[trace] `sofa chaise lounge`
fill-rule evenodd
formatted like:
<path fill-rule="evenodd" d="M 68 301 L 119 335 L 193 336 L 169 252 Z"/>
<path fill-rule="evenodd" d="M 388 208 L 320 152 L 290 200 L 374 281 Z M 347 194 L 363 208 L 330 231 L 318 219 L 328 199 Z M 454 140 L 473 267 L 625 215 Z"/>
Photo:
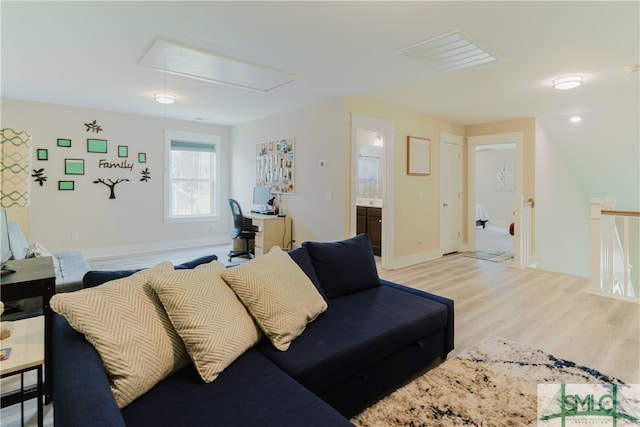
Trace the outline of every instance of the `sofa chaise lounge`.
<path fill-rule="evenodd" d="M 419 374 L 435 359 L 446 356 L 454 346 L 454 315 L 453 300 L 379 279 L 368 236 L 364 234 L 337 242 L 305 242 L 301 247 L 288 252 L 288 256 L 313 285 L 325 303 L 320 314 L 307 324 L 299 335 L 286 344 L 284 352 L 268 333 L 233 361 L 211 382 L 202 381 L 200 365 L 196 361 L 172 373 L 124 407 L 116 402 L 112 388 L 116 379 L 108 374 L 101 356 L 82 334 L 73 329 L 65 317 L 56 313 L 54 332 L 54 413 L 56 425 L 67 427 L 115 426 L 332 426 L 351 425 L 348 419 L 404 382 Z M 89 272 L 85 277 L 86 287 L 133 272 Z M 262 262 L 261 270 L 271 253 L 228 269 L 221 274 L 244 274 L 255 263 Z"/>

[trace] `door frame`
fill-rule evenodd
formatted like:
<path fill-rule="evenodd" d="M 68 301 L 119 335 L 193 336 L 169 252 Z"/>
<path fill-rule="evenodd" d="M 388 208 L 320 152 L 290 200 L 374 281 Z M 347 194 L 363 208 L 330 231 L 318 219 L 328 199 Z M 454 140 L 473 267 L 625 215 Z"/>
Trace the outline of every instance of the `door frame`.
<path fill-rule="evenodd" d="M 458 225 L 458 230 L 459 234 L 455 246 L 455 252 L 459 252 L 463 249 L 462 240 L 463 221 L 462 188 L 463 181 L 462 170 L 462 149 L 464 137 L 446 132 L 441 132 L 440 137 L 440 190 L 440 215 L 442 215 L 442 185 L 444 176 L 442 168 L 442 157 L 443 149 L 442 144 L 448 144 L 457 145 L 459 149 L 459 156 L 457 169 L 458 179 L 458 215 L 454 220 Z M 444 255 L 442 230 L 441 229 L 440 238 L 440 250 Z M 440 224 L 442 224 L 442 217 L 440 220 Z"/>
<path fill-rule="evenodd" d="M 382 268 L 389 268 L 393 259 L 394 230 L 393 225 L 394 218 L 393 211 L 394 199 L 392 190 L 393 186 L 394 168 L 393 156 L 395 143 L 395 122 L 378 118 L 355 113 L 351 113 L 351 194 L 349 207 L 350 213 L 350 235 L 355 235 L 357 230 L 356 221 L 356 199 L 358 183 L 358 151 L 357 130 L 359 129 L 377 132 L 384 135 L 383 161 L 382 198 L 383 203 L 382 214 L 382 242 L 381 254 Z"/>
<path fill-rule="evenodd" d="M 484 145 L 488 145 L 516 143 L 516 180 L 515 195 L 521 195 L 523 191 L 523 167 L 524 163 L 523 132 L 511 132 L 507 133 L 492 134 L 468 137 L 468 165 L 467 186 L 468 190 L 467 197 L 467 227 L 468 233 L 466 250 L 471 251 L 476 251 L 475 225 L 476 183 L 475 184 L 476 162 L 476 147 Z M 515 236 L 515 245 L 519 245 L 519 236 Z"/>

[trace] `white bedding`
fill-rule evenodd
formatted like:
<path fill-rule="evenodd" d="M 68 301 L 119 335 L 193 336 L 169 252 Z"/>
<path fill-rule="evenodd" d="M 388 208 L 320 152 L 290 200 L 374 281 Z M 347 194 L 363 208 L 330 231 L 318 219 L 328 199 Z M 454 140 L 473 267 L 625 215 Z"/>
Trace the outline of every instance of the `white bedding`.
<path fill-rule="evenodd" d="M 488 221 L 490 220 L 488 216 L 488 214 L 485 208 L 480 204 L 476 204 L 476 221 Z"/>

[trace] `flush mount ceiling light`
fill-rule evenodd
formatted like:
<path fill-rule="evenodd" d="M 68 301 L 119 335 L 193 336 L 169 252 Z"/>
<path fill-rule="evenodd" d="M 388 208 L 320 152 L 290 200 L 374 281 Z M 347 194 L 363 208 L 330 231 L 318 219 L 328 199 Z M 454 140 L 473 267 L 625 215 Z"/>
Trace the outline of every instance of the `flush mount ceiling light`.
<path fill-rule="evenodd" d="M 165 93 L 154 93 L 154 100 L 159 103 L 164 104 L 171 104 L 175 102 L 176 97 L 173 95 Z"/>
<path fill-rule="evenodd" d="M 581 117 L 576 115 L 577 116 L 571 116 L 569 120 L 573 123 L 578 123 L 582 121 L 582 119 Z"/>
<path fill-rule="evenodd" d="M 553 87 L 556 89 L 563 90 L 572 89 L 577 87 L 581 85 L 583 81 L 583 76 L 566 76 L 568 77 L 557 78 L 552 81 Z"/>
<path fill-rule="evenodd" d="M 185 46 L 162 39 L 158 39 L 144 56 L 137 63 L 166 73 L 208 82 L 261 92 L 267 92 L 302 78 L 301 77 L 275 70 L 259 66 L 228 57 Z"/>
<path fill-rule="evenodd" d="M 497 57 L 482 47 L 461 31 L 457 30 L 398 49 L 394 52 L 403 54 L 435 67 L 442 71 L 454 71 L 473 67 L 490 62 L 496 61 Z"/>

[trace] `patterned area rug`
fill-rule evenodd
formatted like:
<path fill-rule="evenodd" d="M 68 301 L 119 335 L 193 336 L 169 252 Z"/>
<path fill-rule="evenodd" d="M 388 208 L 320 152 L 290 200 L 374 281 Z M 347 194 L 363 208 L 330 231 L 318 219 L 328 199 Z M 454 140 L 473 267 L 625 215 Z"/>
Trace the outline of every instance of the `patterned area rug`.
<path fill-rule="evenodd" d="M 511 254 L 499 251 L 492 252 L 486 251 L 474 251 L 472 252 L 465 253 L 465 257 L 475 258 L 495 262 L 503 262 L 508 260 L 513 259 L 513 254 Z"/>
<path fill-rule="evenodd" d="M 477 426 L 497 427 L 502 426 L 537 426 L 537 384 L 623 383 L 618 379 L 604 375 L 595 370 L 570 362 L 499 337 L 490 337 L 458 356 L 450 359 L 373 405 L 351 420 L 357 427 L 410 426 L 414 427 Z"/>

